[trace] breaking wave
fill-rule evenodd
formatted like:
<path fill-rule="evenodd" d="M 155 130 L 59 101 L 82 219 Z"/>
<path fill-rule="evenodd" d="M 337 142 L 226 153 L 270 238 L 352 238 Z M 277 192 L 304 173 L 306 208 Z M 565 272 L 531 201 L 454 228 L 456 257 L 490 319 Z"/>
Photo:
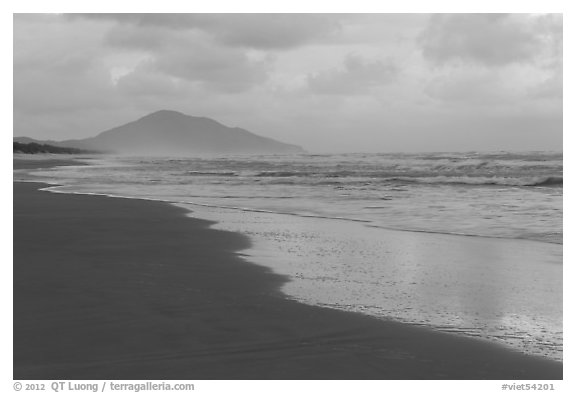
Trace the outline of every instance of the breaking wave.
<path fill-rule="evenodd" d="M 524 186 L 563 186 L 563 177 L 555 176 L 522 178 L 504 177 L 484 177 L 454 176 L 436 176 L 434 177 L 396 177 L 388 179 L 390 181 L 396 181 L 410 183 L 433 184 L 456 184 L 481 186 L 486 185 L 509 186 L 519 187 Z"/>
<path fill-rule="evenodd" d="M 238 176 L 238 174 L 234 172 L 212 172 L 192 171 L 188 171 L 187 173 L 188 175 L 197 176 L 222 176 L 227 177 Z"/>

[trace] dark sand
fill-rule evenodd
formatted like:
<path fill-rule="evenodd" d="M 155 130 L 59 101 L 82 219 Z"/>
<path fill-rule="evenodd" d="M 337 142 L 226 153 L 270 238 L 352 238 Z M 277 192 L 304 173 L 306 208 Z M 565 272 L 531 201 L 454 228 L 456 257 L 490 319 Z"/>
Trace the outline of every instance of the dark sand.
<path fill-rule="evenodd" d="M 285 279 L 262 267 L 245 262 L 235 254 L 250 246 L 247 238 L 238 234 L 210 229 L 210 222 L 185 217 L 183 210 L 165 203 L 78 195 L 62 195 L 39 191 L 40 183 L 14 183 L 14 379 L 376 379 L 562 379 L 562 363 L 526 356 L 486 342 L 350 313 L 304 305 L 284 298 L 278 289 Z"/>

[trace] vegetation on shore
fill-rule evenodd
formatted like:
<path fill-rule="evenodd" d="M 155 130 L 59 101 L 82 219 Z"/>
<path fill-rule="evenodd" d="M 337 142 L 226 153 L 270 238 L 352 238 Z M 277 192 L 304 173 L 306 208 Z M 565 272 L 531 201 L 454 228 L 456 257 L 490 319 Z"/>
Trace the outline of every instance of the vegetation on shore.
<path fill-rule="evenodd" d="M 30 143 L 25 143 L 13 142 L 13 153 L 36 154 L 44 153 L 59 154 L 92 154 L 98 152 L 73 148 L 63 147 L 59 147 L 46 144 Z"/>

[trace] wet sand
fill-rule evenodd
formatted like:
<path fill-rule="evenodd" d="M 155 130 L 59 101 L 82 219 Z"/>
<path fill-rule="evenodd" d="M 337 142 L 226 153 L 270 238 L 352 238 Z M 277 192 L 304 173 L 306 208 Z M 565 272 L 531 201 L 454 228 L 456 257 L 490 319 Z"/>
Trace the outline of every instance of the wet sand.
<path fill-rule="evenodd" d="M 386 322 L 362 315 L 300 304 L 284 297 L 277 289 L 286 279 L 265 268 L 244 261 L 237 255 L 250 246 L 248 239 L 238 234 L 210 229 L 210 222 L 185 217 L 186 211 L 166 203 L 92 196 L 55 194 L 39 191 L 45 185 L 38 183 L 14 183 L 14 379 L 309 379 L 562 379 L 562 363 L 528 356 L 486 342 L 393 322 Z"/>

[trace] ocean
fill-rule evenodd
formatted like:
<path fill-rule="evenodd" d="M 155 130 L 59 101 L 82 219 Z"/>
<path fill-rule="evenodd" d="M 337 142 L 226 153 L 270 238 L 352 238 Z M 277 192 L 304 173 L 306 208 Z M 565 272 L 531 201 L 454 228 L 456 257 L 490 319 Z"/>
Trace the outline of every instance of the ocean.
<path fill-rule="evenodd" d="M 216 221 L 215 228 L 244 233 L 252 240 L 253 248 L 243 251 L 243 258 L 250 262 L 265 265 L 291 279 L 281 290 L 288 296 L 305 303 L 357 312 L 493 341 L 526 353 L 562 360 L 562 236 L 563 154 L 554 152 L 498 153 L 462 153 L 380 154 L 317 154 L 164 158 L 96 156 L 86 160 L 90 166 L 69 166 L 32 172 L 35 178 L 59 185 L 51 191 L 107 195 L 168 201 L 188 209 L 191 216 Z"/>

